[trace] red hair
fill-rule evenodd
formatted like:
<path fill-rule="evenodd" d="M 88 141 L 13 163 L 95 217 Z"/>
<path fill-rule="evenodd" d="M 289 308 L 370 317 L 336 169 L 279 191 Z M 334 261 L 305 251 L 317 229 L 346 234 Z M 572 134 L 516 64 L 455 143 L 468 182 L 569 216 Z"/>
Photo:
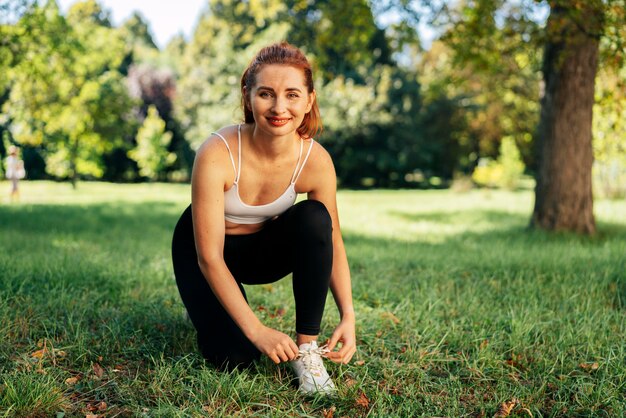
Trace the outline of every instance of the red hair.
<path fill-rule="evenodd" d="M 241 100 L 245 123 L 255 123 L 253 114 L 248 104 L 248 95 L 256 83 L 256 77 L 261 68 L 265 65 L 286 65 L 299 69 L 303 71 L 306 85 L 309 94 L 313 92 L 314 88 L 311 65 L 301 50 L 286 42 L 281 42 L 270 45 L 261 49 L 253 59 L 243 74 L 241 80 Z M 305 116 L 297 131 L 300 136 L 306 138 L 311 138 L 322 132 L 322 122 L 316 98 L 314 100 L 311 109 Z"/>

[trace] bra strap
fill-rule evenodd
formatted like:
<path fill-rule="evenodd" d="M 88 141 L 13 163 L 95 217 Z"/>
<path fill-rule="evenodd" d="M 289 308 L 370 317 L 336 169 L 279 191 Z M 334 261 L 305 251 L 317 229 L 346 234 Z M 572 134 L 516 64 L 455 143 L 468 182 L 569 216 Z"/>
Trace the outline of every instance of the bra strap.
<path fill-rule="evenodd" d="M 240 177 L 241 169 L 241 160 L 242 162 L 241 154 L 242 152 L 241 147 L 242 149 L 241 142 L 241 124 L 239 124 L 238 127 L 238 168 L 234 184 L 237 184 Z"/>
<path fill-rule="evenodd" d="M 215 135 L 222 139 L 222 140 L 226 146 L 229 153 L 229 156 L 231 160 L 231 162 L 233 166 L 234 172 L 237 173 L 237 170 L 234 161 L 232 153 L 227 141 L 221 134 L 217 132 L 213 132 L 212 135 Z M 236 184 L 237 180 L 237 178 L 235 181 Z"/>
<path fill-rule="evenodd" d="M 300 147 L 299 156 L 297 161 L 296 166 L 292 175 L 291 182 L 290 184 L 294 184 L 297 178 L 298 169 L 300 165 L 300 163 L 302 159 L 303 148 L 303 144 L 304 140 L 300 139 Z"/>
<path fill-rule="evenodd" d="M 311 139 L 311 143 L 308 150 L 303 162 L 297 175 L 292 184 L 295 184 L 304 168 L 305 165 L 308 159 L 311 152 L 313 146 L 315 142 L 313 139 Z"/>

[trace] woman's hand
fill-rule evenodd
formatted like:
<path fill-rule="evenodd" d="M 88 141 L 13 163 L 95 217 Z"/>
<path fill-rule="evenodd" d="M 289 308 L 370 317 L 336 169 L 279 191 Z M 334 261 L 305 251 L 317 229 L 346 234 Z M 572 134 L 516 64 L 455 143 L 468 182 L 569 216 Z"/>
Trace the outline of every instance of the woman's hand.
<path fill-rule="evenodd" d="M 354 315 L 352 314 L 343 317 L 339 325 L 335 329 L 328 343 L 328 347 L 331 352 L 325 354 L 327 358 L 336 363 L 342 363 L 347 364 L 356 352 L 356 344 L 355 321 Z M 335 348 L 338 342 L 343 343 L 339 351 L 331 351 Z"/>
<path fill-rule="evenodd" d="M 262 325 L 254 334 L 250 340 L 261 352 L 269 357 L 275 364 L 295 359 L 299 353 L 299 349 L 293 340 L 287 335 L 274 329 Z"/>

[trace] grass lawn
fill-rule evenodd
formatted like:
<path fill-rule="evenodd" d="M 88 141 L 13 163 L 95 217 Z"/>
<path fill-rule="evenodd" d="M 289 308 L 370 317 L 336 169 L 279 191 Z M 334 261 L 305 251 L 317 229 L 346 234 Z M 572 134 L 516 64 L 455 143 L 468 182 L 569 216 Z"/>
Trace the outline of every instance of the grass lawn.
<path fill-rule="evenodd" d="M 306 398 L 297 393 L 289 368 L 263 360 L 252 370 L 222 373 L 205 364 L 196 351 L 194 331 L 186 318 L 173 278 L 169 248 L 174 223 L 189 201 L 189 186 L 157 184 L 125 185 L 81 182 L 75 192 L 69 185 L 49 182 L 23 182 L 21 203 L 7 201 L 8 183 L 0 182 L 0 385 L 0 416 L 105 417 L 128 416 L 238 416 L 411 417 L 418 416 L 617 417 L 626 416 L 626 201 L 596 201 L 595 209 L 599 232 L 594 238 L 526 231 L 533 200 L 532 192 L 473 191 L 459 195 L 449 191 L 342 191 L 338 196 L 343 230 L 352 272 L 359 350 L 350 366 L 328 365 L 340 392 L 336 398 Z M 293 335 L 294 311 L 289 278 L 272 285 L 247 287 L 251 305 L 264 322 Z M 321 335 L 328 338 L 338 317 L 330 296 Z"/>

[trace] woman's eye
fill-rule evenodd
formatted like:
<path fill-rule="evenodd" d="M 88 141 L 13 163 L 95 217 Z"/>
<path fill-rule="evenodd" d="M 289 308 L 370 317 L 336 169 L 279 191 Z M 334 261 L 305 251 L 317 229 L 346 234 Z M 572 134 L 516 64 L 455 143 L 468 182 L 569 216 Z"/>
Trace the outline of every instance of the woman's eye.
<path fill-rule="evenodd" d="M 299 97 L 298 94 L 294 93 L 290 93 L 288 96 L 288 98 L 293 99 L 295 99 Z"/>
<path fill-rule="evenodd" d="M 259 94 L 259 96 L 262 98 L 267 98 L 271 96 L 270 92 L 264 91 Z"/>

